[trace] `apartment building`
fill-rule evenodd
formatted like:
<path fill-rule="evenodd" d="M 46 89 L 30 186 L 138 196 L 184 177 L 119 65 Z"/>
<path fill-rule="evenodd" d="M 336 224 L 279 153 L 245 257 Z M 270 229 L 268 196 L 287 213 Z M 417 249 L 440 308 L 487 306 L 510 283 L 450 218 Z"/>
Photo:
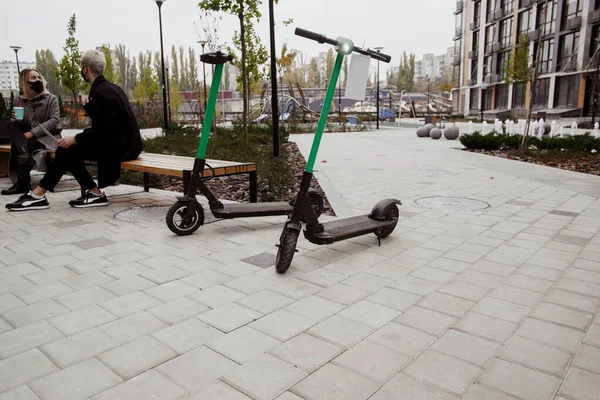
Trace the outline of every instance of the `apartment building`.
<path fill-rule="evenodd" d="M 13 90 L 18 91 L 19 85 L 19 75 L 17 67 L 17 63 L 12 61 L 0 61 L 0 91 L 9 91 Z M 31 62 L 20 62 L 19 65 L 20 69 L 31 68 L 35 68 L 35 63 Z"/>
<path fill-rule="evenodd" d="M 446 54 L 436 55 L 429 53 L 423 55 L 422 59 L 415 62 L 415 79 L 430 77 L 434 78 L 439 77 L 443 74 L 444 68 L 451 65 L 454 54 L 454 47 L 448 47 Z"/>
<path fill-rule="evenodd" d="M 524 115 L 530 101 L 530 87 L 528 83 L 506 85 L 504 68 L 522 33 L 529 37 L 530 56 L 533 61 L 539 43 L 541 47 L 537 71 L 538 75 L 533 100 L 533 110 L 547 113 L 549 118 L 564 116 L 587 116 L 591 110 L 592 89 L 600 56 L 600 0 L 549 0 L 546 8 L 546 0 L 460 0 L 456 2 L 453 71 L 455 86 L 453 93 L 453 114 L 478 115 L 482 112 L 489 117 L 505 114 Z"/>

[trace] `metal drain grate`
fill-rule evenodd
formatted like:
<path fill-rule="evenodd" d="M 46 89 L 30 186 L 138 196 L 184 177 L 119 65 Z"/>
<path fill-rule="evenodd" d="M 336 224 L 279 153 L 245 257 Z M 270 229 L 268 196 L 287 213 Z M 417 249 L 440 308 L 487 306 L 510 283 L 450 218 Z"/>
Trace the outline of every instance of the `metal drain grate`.
<path fill-rule="evenodd" d="M 489 208 L 490 204 L 479 200 L 467 198 L 459 197 L 436 196 L 432 196 L 415 200 L 415 203 L 427 208 L 434 209 L 451 209 L 457 211 L 471 212 Z"/>
<path fill-rule="evenodd" d="M 170 206 L 140 206 L 127 209 L 115 214 L 115 218 L 122 221 L 132 223 L 155 223 L 164 222 Z"/>

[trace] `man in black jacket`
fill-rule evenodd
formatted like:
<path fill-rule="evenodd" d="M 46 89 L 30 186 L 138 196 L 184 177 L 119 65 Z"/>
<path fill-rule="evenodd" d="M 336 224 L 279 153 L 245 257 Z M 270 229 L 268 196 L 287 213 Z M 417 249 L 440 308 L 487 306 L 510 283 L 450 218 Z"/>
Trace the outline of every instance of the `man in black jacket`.
<path fill-rule="evenodd" d="M 92 126 L 73 137 L 59 139 L 55 158 L 36 189 L 22 196 L 16 202 L 5 205 L 7 209 L 15 211 L 45 209 L 50 208 L 45 193 L 49 190 L 53 190 L 66 171 L 70 171 L 86 193 L 77 199 L 69 202 L 71 206 L 79 208 L 109 205 L 107 197 L 100 189 L 113 184 L 119 179 L 121 171 L 121 162 L 137 159 L 142 150 L 142 143 L 139 129 L 129 101 L 122 89 L 110 82 L 102 75 L 106 66 L 104 53 L 97 50 L 91 50 L 84 53 L 81 63 L 81 73 L 84 80 L 92 84 L 89 96 L 89 101 L 84 107 L 92 122 Z M 83 160 L 95 160 L 98 166 L 98 183 L 97 185 L 83 164 Z"/>

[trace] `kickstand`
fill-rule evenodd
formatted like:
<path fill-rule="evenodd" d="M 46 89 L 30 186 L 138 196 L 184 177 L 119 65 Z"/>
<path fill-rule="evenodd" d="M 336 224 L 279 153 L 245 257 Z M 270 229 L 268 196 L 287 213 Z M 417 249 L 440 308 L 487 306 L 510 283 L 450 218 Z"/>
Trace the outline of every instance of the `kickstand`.
<path fill-rule="evenodd" d="M 379 228 L 376 232 L 376 235 L 378 239 L 378 247 L 381 247 L 381 231 Z"/>

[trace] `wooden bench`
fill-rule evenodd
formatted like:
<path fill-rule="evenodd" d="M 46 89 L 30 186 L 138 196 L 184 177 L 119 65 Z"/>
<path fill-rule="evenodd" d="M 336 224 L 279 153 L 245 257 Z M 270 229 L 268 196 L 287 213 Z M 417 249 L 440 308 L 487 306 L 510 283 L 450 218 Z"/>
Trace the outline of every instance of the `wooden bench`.
<path fill-rule="evenodd" d="M 145 192 L 149 192 L 149 174 L 172 176 L 182 178 L 184 182 L 184 192 L 188 187 L 195 158 L 149 153 L 142 153 L 138 159 L 121 163 L 121 168 L 125 170 L 143 172 L 143 183 Z M 218 160 L 207 160 L 207 163 L 213 168 L 215 177 L 220 177 L 244 174 L 249 174 L 250 202 L 257 202 L 257 169 L 255 163 L 234 162 Z M 0 168 L 8 168 L 8 154 L 10 151 L 10 145 L 0 145 Z M 203 173 L 203 177 L 210 177 L 212 172 L 207 166 Z M 52 159 L 55 153 L 47 150 L 46 155 L 48 162 Z M 86 164 L 93 165 L 95 162 L 86 162 Z M 6 161 L 2 160 L 6 157 Z"/>

